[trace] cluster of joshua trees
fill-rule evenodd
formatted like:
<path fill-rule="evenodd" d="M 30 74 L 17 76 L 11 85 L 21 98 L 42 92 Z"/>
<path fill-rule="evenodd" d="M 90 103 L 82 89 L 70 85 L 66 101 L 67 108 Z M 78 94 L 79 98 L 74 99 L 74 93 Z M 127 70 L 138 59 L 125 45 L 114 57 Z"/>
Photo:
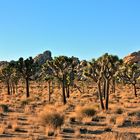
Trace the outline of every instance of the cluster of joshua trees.
<path fill-rule="evenodd" d="M 21 58 L 17 61 L 12 61 L 1 66 L 0 73 L 0 81 L 6 85 L 8 93 L 8 95 L 14 94 L 17 90 L 18 86 L 21 81 L 25 82 L 26 89 L 26 93 L 27 99 L 30 95 L 29 86 L 30 85 L 30 81 L 36 81 L 37 79 L 42 80 L 47 81 L 48 85 L 49 102 L 51 99 L 51 85 L 53 85 L 53 82 L 56 81 L 61 84 L 62 92 L 62 98 L 63 104 L 67 104 L 67 98 L 69 98 L 71 94 L 70 92 L 70 88 L 74 88 L 77 82 L 78 82 L 83 79 L 83 82 L 86 82 L 86 79 L 90 79 L 97 86 L 99 101 L 100 99 L 100 105 L 103 110 L 105 109 L 108 110 L 109 96 L 111 91 L 115 93 L 115 87 L 116 83 L 131 84 L 134 90 L 134 94 L 137 98 L 137 90 L 136 86 L 140 76 L 140 68 L 139 64 L 133 63 L 128 63 L 130 64 L 125 63 L 120 59 L 116 56 L 112 55 L 110 55 L 106 53 L 102 56 L 95 60 L 94 58 L 92 61 L 84 61 L 84 65 L 78 58 L 74 57 L 60 56 L 55 58 L 51 60 L 47 60 L 43 65 L 40 65 L 31 57 L 25 60 Z"/>

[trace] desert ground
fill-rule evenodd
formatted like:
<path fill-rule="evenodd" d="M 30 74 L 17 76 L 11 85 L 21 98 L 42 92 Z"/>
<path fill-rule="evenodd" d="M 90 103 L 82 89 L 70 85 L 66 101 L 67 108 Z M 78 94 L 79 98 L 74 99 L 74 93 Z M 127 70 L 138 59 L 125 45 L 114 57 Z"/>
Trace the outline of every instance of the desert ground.
<path fill-rule="evenodd" d="M 129 85 L 116 85 L 116 93 L 110 93 L 109 107 L 108 111 L 101 111 L 97 93 L 97 89 L 96 85 L 92 84 L 83 85 L 81 89 L 83 93 L 81 93 L 75 88 L 71 89 L 70 97 L 68 100 L 66 105 L 63 105 L 62 101 L 61 92 L 61 88 L 59 88 L 55 85 L 53 88 L 53 92 L 51 96 L 51 100 L 49 104 L 48 99 L 48 90 L 47 83 L 40 83 L 42 84 L 34 83 L 30 83 L 30 92 L 31 96 L 27 99 L 25 96 L 25 89 L 22 84 L 18 87 L 18 91 L 13 95 L 7 95 L 7 92 L 5 86 L 1 84 L 0 92 L 0 140 L 56 140 L 77 140 L 75 139 L 84 140 L 131 140 L 140 139 L 140 92 L 138 88 L 138 97 L 134 97 L 133 90 Z M 47 114 L 49 111 L 63 115 L 63 124 L 59 127 L 55 128 L 50 125 L 45 124 L 45 118 L 43 118 L 43 114 Z M 94 108 L 95 112 L 93 115 L 85 116 L 79 112 L 84 108 Z M 117 139 L 119 136 L 124 138 L 120 139 Z M 139 87 L 139 85 L 136 86 Z"/>

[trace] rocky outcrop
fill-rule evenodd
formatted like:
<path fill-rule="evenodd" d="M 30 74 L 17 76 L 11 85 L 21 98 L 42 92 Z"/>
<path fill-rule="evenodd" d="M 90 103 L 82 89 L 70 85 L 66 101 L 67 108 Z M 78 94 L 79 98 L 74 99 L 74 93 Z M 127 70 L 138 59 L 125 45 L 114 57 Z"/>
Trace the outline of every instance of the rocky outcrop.
<path fill-rule="evenodd" d="M 50 51 L 46 51 L 42 54 L 40 54 L 35 57 L 34 60 L 36 62 L 40 65 L 42 65 L 48 60 L 52 60 L 52 56 Z"/>
<path fill-rule="evenodd" d="M 131 63 L 129 64 L 135 63 L 139 63 L 140 65 L 140 51 L 132 53 L 125 57 L 124 57 L 123 61 L 126 63 Z"/>
<path fill-rule="evenodd" d="M 0 67 L 1 67 L 5 65 L 9 63 L 6 61 L 0 61 Z"/>

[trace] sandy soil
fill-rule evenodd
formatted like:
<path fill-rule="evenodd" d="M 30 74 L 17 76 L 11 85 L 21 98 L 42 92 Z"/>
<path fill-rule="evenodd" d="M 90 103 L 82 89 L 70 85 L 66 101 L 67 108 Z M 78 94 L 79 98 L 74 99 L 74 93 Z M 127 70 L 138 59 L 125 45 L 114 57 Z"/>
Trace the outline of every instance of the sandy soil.
<path fill-rule="evenodd" d="M 56 131 L 55 135 L 49 137 L 46 131 L 47 126 L 42 126 L 39 122 L 39 115 L 48 104 L 48 98 L 47 87 L 44 83 L 43 85 L 32 84 L 30 88 L 31 97 L 28 99 L 25 98 L 25 91 L 23 87 L 20 87 L 17 94 L 8 96 L 4 87 L 1 87 L 0 102 L 1 106 L 2 105 L 8 106 L 8 110 L 2 108 L 4 107 L 0 107 L 0 140 L 48 140 L 55 139 L 74 140 L 78 139 L 83 140 L 101 140 L 105 139 L 105 136 L 111 132 L 117 132 L 121 133 L 125 132 L 129 133 L 134 134 L 140 139 L 140 92 L 139 90 L 137 99 L 133 94 L 131 87 L 118 85 L 116 93 L 111 93 L 110 96 L 109 111 L 102 111 L 98 105 L 99 101 L 97 97 L 96 87 L 91 85 L 85 86 L 84 93 L 80 93 L 77 89 L 73 89 L 73 90 L 67 104 L 63 107 L 61 100 L 61 89 L 55 88 L 51 99 L 51 103 L 56 109 L 63 108 L 63 112 L 65 117 L 65 122 L 59 131 Z M 70 118 L 75 115 L 75 108 L 79 105 L 94 105 L 97 109 L 97 114 L 90 118 L 83 118 L 82 120 L 78 120 L 75 116 L 75 121 L 70 121 Z M 46 111 L 47 114 L 47 108 Z"/>

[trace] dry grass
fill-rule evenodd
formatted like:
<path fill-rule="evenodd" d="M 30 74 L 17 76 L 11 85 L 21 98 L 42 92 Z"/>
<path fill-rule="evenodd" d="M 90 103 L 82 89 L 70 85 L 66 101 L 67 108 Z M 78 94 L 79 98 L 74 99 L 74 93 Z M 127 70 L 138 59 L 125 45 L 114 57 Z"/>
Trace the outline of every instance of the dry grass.
<path fill-rule="evenodd" d="M 124 116 L 118 116 L 116 119 L 116 123 L 114 124 L 118 127 L 119 127 L 123 126 L 126 119 Z"/>
<path fill-rule="evenodd" d="M 5 134 L 6 130 L 6 126 L 3 124 L 1 124 L 0 127 L 0 134 Z"/>
<path fill-rule="evenodd" d="M 0 113 L 8 112 L 9 111 L 8 106 L 4 104 L 0 104 Z"/>
<path fill-rule="evenodd" d="M 43 111 L 39 116 L 39 120 L 41 124 L 47 127 L 56 129 L 61 127 L 64 123 L 64 116 L 61 112 L 55 111 L 57 110 L 53 107 L 51 106 L 47 106 L 49 107 Z"/>
<path fill-rule="evenodd" d="M 70 114 L 68 120 L 69 118 L 69 123 L 74 123 L 76 120 L 76 113 L 75 112 Z"/>
<path fill-rule="evenodd" d="M 17 122 L 13 122 L 12 127 L 13 131 L 19 131 L 20 129 L 20 128 Z"/>
<path fill-rule="evenodd" d="M 138 140 L 134 134 L 126 133 L 125 133 L 112 132 L 105 134 L 102 138 L 102 140 Z"/>
<path fill-rule="evenodd" d="M 124 113 L 124 109 L 120 108 L 117 108 L 114 113 L 117 114 L 123 114 Z"/>
<path fill-rule="evenodd" d="M 112 115 L 113 116 L 108 116 L 107 119 L 107 124 L 111 125 L 115 125 L 116 123 L 116 116 Z"/>
<path fill-rule="evenodd" d="M 77 139 L 81 137 L 80 129 L 78 127 L 75 132 L 75 134 L 74 134 Z"/>
<path fill-rule="evenodd" d="M 67 100 L 67 104 L 64 106 L 61 99 L 61 89 L 55 88 L 52 96 L 52 102 L 48 104 L 48 100 L 47 87 L 43 90 L 36 88 L 32 88 L 31 93 L 31 97 L 26 100 L 24 95 L 25 91 L 21 92 L 16 95 L 5 96 L 5 92 L 0 95 L 1 104 L 6 105 L 10 111 L 6 111 L 7 109 L 0 108 L 1 112 L 0 117 L 0 124 L 1 122 L 0 133 L 1 135 L 0 140 L 6 139 L 15 140 L 26 139 L 30 140 L 49 139 L 67 139 L 71 140 L 82 139 L 86 139 L 101 140 L 102 136 L 103 140 L 134 140 L 135 136 L 130 133 L 134 133 L 140 137 L 140 109 L 139 104 L 140 102 L 139 97 L 134 99 L 132 92 L 127 89 L 127 87 L 123 88 L 121 86 L 116 89 L 116 94 L 111 94 L 109 105 L 109 111 L 102 111 L 99 107 L 99 100 L 96 93 L 93 93 L 96 91 L 96 87 L 89 92 L 82 95 L 75 89 L 71 93 L 71 97 Z M 87 92 L 89 89 L 85 89 Z M 9 134 L 11 137 L 9 138 Z"/>
<path fill-rule="evenodd" d="M 88 118 L 92 118 L 96 113 L 95 107 L 93 106 L 89 106 L 85 105 L 87 106 L 77 106 L 75 110 L 77 118 L 81 120 L 81 119 Z"/>

